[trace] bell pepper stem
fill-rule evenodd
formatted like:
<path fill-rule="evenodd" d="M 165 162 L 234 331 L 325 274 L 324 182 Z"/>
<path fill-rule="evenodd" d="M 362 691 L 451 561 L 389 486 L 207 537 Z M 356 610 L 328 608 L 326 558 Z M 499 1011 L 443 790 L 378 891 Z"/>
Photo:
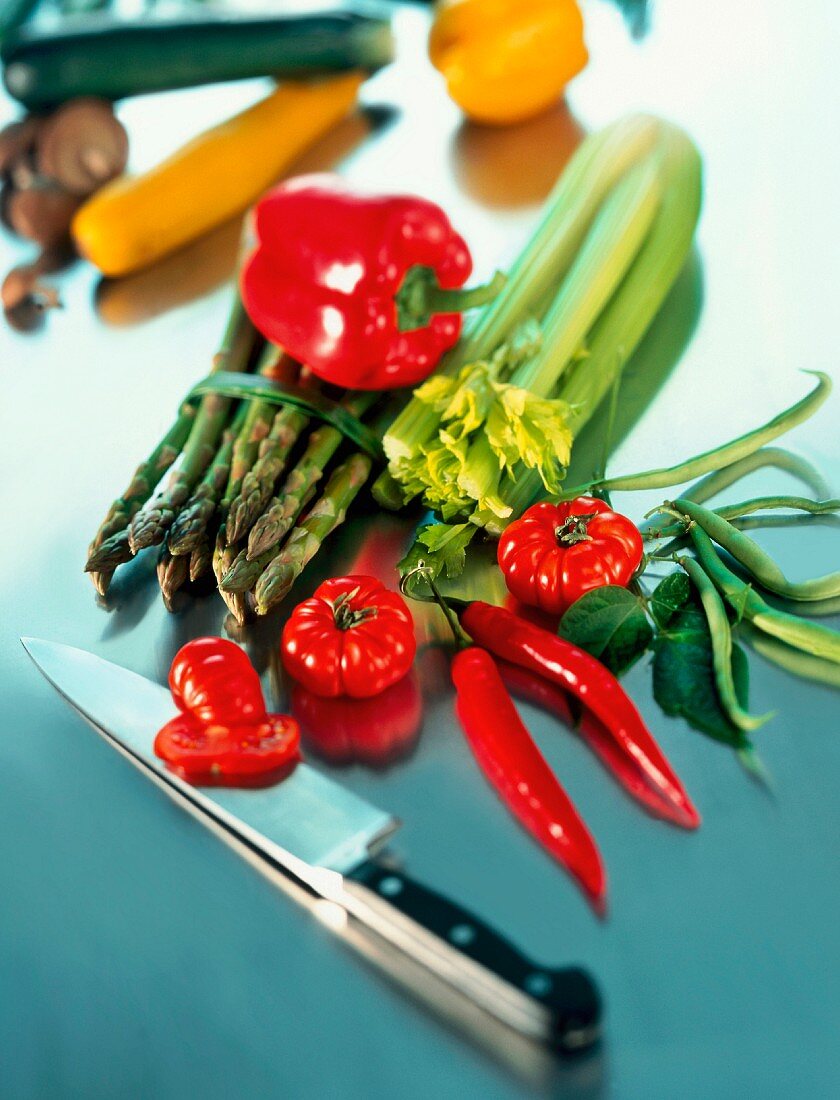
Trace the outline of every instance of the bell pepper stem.
<path fill-rule="evenodd" d="M 489 282 L 476 287 L 447 289 L 440 286 L 434 268 L 416 265 L 407 271 L 403 282 L 396 296 L 399 331 L 405 331 L 422 327 L 428 324 L 432 316 L 439 314 L 459 313 L 487 304 L 497 296 L 505 285 L 506 277 L 498 270 Z"/>

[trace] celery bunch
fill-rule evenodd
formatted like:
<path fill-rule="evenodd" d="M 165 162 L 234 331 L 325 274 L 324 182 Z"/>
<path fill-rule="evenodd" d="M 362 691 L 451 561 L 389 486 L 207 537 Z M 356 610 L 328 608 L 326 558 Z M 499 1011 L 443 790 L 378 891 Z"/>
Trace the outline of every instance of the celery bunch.
<path fill-rule="evenodd" d="M 496 534 L 540 495 L 559 493 L 574 438 L 608 392 L 653 319 L 685 261 L 700 212 L 701 159 L 690 139 L 674 125 L 650 116 L 632 116 L 586 139 L 553 190 L 541 223 L 510 272 L 507 285 L 439 368 L 417 391 L 383 438 L 389 469 L 374 488 L 382 503 L 407 502 L 418 495 L 446 521 L 458 519 Z"/>

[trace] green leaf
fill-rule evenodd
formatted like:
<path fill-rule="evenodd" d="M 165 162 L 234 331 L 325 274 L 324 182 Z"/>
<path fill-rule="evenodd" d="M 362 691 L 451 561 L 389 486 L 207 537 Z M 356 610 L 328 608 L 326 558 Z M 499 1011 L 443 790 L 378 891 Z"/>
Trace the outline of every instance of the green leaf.
<path fill-rule="evenodd" d="M 689 602 L 692 592 L 690 581 L 682 570 L 677 570 L 662 580 L 653 591 L 649 601 L 649 608 L 656 625 L 661 629 L 667 627 L 678 611 Z"/>
<path fill-rule="evenodd" d="M 409 552 L 397 565 L 402 578 L 421 565 L 436 579 L 442 574 L 451 579 L 459 576 L 463 571 L 466 561 L 466 549 L 478 529 L 471 523 L 452 524 L 433 523 L 420 529 Z M 423 575 L 419 572 L 407 582 L 410 592 L 428 593 L 428 586 L 423 583 Z"/>
<path fill-rule="evenodd" d="M 586 593 L 565 612 L 559 627 L 560 636 L 584 649 L 603 662 L 615 675 L 622 675 L 646 651 L 653 637 L 653 632 L 641 603 L 638 598 L 624 588 L 616 586 L 605 586 Z"/>
<path fill-rule="evenodd" d="M 666 714 L 683 718 L 694 728 L 721 742 L 740 750 L 752 748 L 749 738 L 732 724 L 720 706 L 714 675 L 711 637 L 704 613 L 692 603 L 675 614 L 667 629 L 662 629 L 657 637 L 654 649 L 653 676 L 654 698 Z M 739 645 L 732 644 L 732 671 L 737 697 L 744 708 L 748 707 L 749 667 L 745 653 Z"/>

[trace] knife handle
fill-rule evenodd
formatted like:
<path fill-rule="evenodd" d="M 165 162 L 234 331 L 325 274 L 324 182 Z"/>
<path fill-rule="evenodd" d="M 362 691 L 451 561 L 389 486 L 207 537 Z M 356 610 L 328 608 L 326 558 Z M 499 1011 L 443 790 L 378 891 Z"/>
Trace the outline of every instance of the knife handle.
<path fill-rule="evenodd" d="M 551 1046 L 570 1052 L 590 1045 L 598 1036 L 601 1007 L 599 992 L 589 973 L 578 967 L 552 969 L 535 964 L 513 944 L 467 910 L 403 874 L 369 860 L 344 877 L 347 911 L 490 1013 L 518 1031 Z"/>

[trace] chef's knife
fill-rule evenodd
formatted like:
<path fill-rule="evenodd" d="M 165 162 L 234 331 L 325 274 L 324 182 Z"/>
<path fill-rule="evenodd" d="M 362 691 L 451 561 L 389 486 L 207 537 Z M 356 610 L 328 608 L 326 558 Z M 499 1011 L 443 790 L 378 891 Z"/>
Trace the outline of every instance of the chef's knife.
<path fill-rule="evenodd" d="M 600 1012 L 599 994 L 590 976 L 580 968 L 551 969 L 536 965 L 512 944 L 466 910 L 373 857 L 400 822 L 302 762 L 277 786 L 265 789 L 196 788 L 169 771 L 153 754 L 154 734 L 174 713 L 170 693 L 158 684 L 82 650 L 38 639 L 21 639 L 39 670 L 100 734 L 168 794 L 234 846 L 256 854 L 313 897 L 331 903 L 341 916 L 349 915 L 464 997 L 521 1034 L 565 1051 L 588 1047 L 598 1035 Z"/>

